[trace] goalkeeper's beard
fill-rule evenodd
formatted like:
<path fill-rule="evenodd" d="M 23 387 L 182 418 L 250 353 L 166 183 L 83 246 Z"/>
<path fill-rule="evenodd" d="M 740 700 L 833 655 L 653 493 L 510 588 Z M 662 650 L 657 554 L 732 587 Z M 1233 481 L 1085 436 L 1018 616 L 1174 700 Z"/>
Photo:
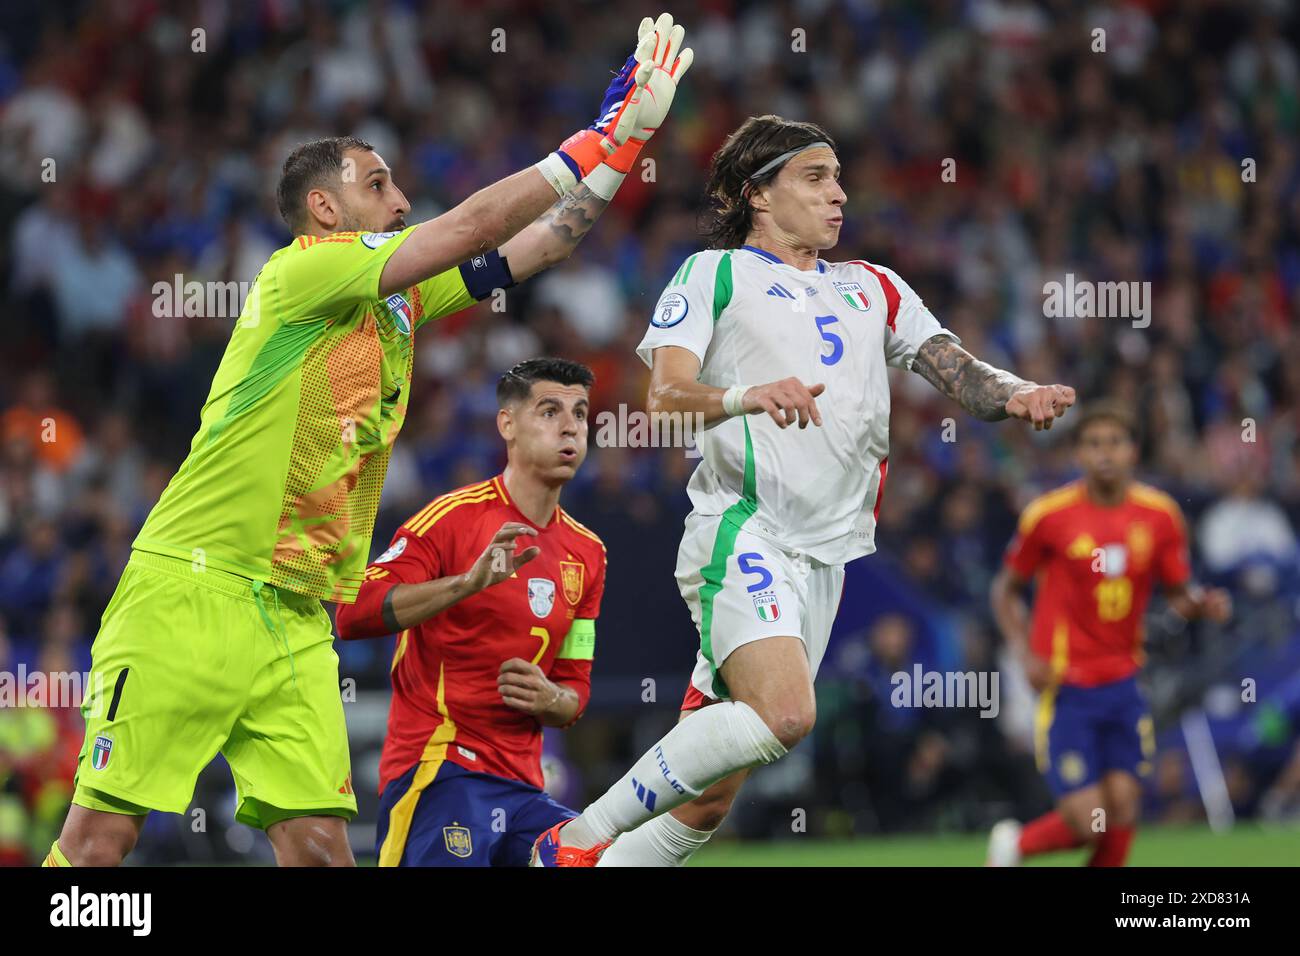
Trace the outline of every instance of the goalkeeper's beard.
<path fill-rule="evenodd" d="M 379 228 L 373 228 L 363 221 L 346 203 L 340 202 L 340 218 L 338 227 L 336 231 L 347 232 L 394 232 L 406 228 L 406 224 L 403 218 L 399 217 Z"/>

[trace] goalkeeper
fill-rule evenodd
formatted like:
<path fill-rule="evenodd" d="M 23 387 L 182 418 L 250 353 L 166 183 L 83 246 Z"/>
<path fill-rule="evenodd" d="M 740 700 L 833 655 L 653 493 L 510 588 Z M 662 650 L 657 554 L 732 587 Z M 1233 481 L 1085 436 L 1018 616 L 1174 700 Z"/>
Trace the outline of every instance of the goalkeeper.
<path fill-rule="evenodd" d="M 190 452 L 154 507 L 136 541 L 92 648 L 93 685 L 103 690 L 84 707 L 87 724 L 70 811 L 45 863 L 60 866 L 116 865 L 131 851 L 149 810 L 185 812 L 199 771 L 220 752 L 230 765 L 238 792 L 237 821 L 266 830 L 280 865 L 352 865 L 346 824 L 357 812 L 330 620 L 320 601 L 353 602 L 362 579 L 389 455 L 410 404 L 414 331 L 566 258 L 600 215 L 670 105 L 677 78 L 655 64 L 654 48 L 673 29 L 666 13 L 657 23 L 642 22 L 637 50 L 610 84 L 597 121 L 536 165 L 494 183 L 435 220 L 407 227 L 409 205 L 383 160 L 366 142 L 348 136 L 298 146 L 284 163 L 277 201 L 296 238 L 269 258 L 255 281 L 212 384 Z"/>

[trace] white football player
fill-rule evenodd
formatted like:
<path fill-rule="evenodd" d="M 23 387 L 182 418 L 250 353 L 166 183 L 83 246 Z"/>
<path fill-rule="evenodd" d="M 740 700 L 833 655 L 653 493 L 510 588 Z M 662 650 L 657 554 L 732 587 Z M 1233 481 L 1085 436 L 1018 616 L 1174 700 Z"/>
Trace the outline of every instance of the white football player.
<path fill-rule="evenodd" d="M 687 487 L 693 505 L 678 554 L 676 577 L 700 633 L 701 647 L 679 723 L 581 815 L 544 833 L 534 846 L 534 866 L 681 865 L 720 824 L 750 768 L 777 760 L 811 731 L 816 713 L 813 683 L 838 608 L 846 562 L 870 553 L 887 472 L 890 366 L 916 371 L 980 420 L 1018 418 L 1046 429 L 1075 402 L 1074 389 L 1059 385 L 1039 386 L 977 360 L 930 314 L 914 291 L 892 270 L 859 260 L 831 263 L 817 257 L 837 244 L 846 200 L 833 141 L 821 127 L 769 115 L 749 118 L 713 157 L 708 192 L 717 206 L 708 249 L 688 258 L 663 292 L 637 353 L 652 367 L 649 411 L 703 415 L 702 458 Z"/>

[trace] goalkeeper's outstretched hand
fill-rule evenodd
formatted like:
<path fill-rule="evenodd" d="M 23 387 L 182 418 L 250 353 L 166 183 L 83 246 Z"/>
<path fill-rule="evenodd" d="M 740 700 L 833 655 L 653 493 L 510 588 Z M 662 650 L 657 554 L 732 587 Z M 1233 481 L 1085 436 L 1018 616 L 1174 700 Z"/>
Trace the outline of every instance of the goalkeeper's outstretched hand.
<path fill-rule="evenodd" d="M 638 107 L 634 120 L 627 124 L 631 140 L 642 145 L 652 137 L 666 117 L 675 95 L 678 84 L 693 62 L 693 49 L 683 47 L 685 31 L 680 24 L 675 25 L 670 14 L 662 13 L 656 22 L 644 17 L 639 27 L 637 55 L 638 68 L 635 75 L 635 86 L 629 96 L 629 106 L 634 105 Z"/>
<path fill-rule="evenodd" d="M 693 50 L 683 47 L 685 31 L 667 12 L 655 20 L 645 17 L 639 26 L 637 47 L 607 88 L 598 116 L 591 126 L 575 134 L 561 145 L 559 152 L 579 180 L 603 162 L 623 173 L 629 171 L 637 154 L 663 122 L 671 105 L 678 83 L 693 61 Z"/>

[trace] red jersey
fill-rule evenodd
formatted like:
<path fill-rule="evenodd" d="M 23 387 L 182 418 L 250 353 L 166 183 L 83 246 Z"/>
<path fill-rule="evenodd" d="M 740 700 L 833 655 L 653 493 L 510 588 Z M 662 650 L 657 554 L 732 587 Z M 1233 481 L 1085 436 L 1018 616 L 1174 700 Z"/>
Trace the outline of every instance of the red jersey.
<path fill-rule="evenodd" d="M 536 538 L 523 538 L 518 547 L 538 546 L 542 552 L 508 579 L 457 603 L 419 625 L 400 632 L 390 671 L 393 693 L 380 767 L 380 790 L 421 761 L 448 760 L 465 768 L 542 787 L 542 726 L 532 717 L 506 706 L 496 686 L 500 664 L 513 657 L 535 662 L 553 682 L 567 684 L 579 694 L 580 714 L 588 699 L 597 619 L 605 579 L 606 551 L 600 539 L 559 507 L 544 528 L 531 522 L 512 504 L 501 476 L 439 496 L 400 527 L 387 551 L 367 568 L 357 605 L 339 605 L 338 627 L 342 636 L 365 599 L 364 589 L 423 582 L 468 571 L 505 522 L 523 523 L 539 530 Z"/>
<path fill-rule="evenodd" d="M 1143 616 L 1157 581 L 1166 588 L 1186 583 L 1190 576 L 1186 532 L 1180 508 L 1170 496 L 1150 486 L 1133 482 L 1121 504 L 1107 508 L 1092 502 L 1081 480 L 1037 498 L 1022 512 L 1017 533 L 1008 548 L 1004 563 L 1022 578 L 1037 580 L 1031 630 L 1030 650 L 1051 663 L 1054 677 L 1063 685 L 1094 686 L 1131 676 L 1142 665 Z"/>

